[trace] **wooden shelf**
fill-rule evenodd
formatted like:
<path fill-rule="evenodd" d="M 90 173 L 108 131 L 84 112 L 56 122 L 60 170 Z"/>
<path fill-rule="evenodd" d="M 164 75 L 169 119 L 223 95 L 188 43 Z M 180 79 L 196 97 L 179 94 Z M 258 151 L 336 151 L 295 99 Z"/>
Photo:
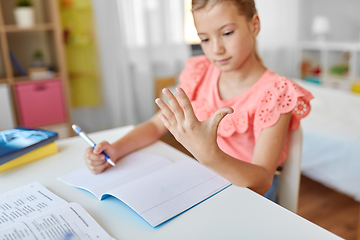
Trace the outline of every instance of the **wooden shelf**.
<path fill-rule="evenodd" d="M 360 43 L 358 42 L 318 42 L 314 41 L 310 42 L 301 42 L 300 45 L 302 49 L 311 50 L 316 50 L 321 51 L 319 50 L 338 51 L 359 51 L 360 49 Z"/>
<path fill-rule="evenodd" d="M 98 75 L 94 72 L 70 72 L 69 75 L 70 78 L 80 78 L 84 77 L 93 78 L 97 76 Z"/>
<path fill-rule="evenodd" d="M 20 28 L 16 25 L 8 25 L 2 26 L 0 27 L 0 31 L 5 32 L 22 32 L 39 31 L 47 31 L 54 30 L 55 28 L 54 24 L 50 23 L 44 23 L 40 24 L 37 24 L 32 27 L 28 28 Z"/>
<path fill-rule="evenodd" d="M 14 114 L 13 121 L 15 126 L 21 124 L 20 114 L 22 110 L 19 106 L 18 97 L 17 93 L 14 88 L 17 83 L 33 83 L 38 80 L 32 80 L 27 76 L 22 77 L 18 76 L 15 68 L 13 64 L 9 53 L 11 48 L 14 50 L 19 62 L 27 69 L 32 63 L 26 59 L 30 58 L 36 48 L 43 51 L 45 56 L 49 57 L 50 62 L 46 64 L 53 67 L 57 70 L 52 78 L 58 78 L 63 92 L 60 100 L 63 101 L 64 110 L 66 113 L 66 119 L 59 118 L 60 123 L 43 127 L 56 128 L 63 133 L 63 137 L 71 136 L 72 132 L 71 126 L 70 111 L 69 83 L 68 80 L 64 47 L 63 42 L 63 33 L 61 27 L 61 20 L 59 15 L 58 0 L 38 0 L 34 1 L 35 11 L 38 11 L 37 16 L 39 23 L 35 23 L 32 27 L 26 28 L 22 28 L 12 22 L 14 6 L 9 0 L 0 0 L 0 44 L 1 50 L 0 52 L 5 71 L 5 76 L 0 76 L 0 82 L 9 85 L 10 92 L 10 96 L 12 100 L 12 107 Z M 21 33 L 29 33 L 27 34 L 19 34 Z"/>
<path fill-rule="evenodd" d="M 30 81 L 30 80 L 28 76 L 24 76 L 22 77 L 14 77 L 14 82 L 17 82 Z"/>
<path fill-rule="evenodd" d="M 14 77 L 14 81 L 15 83 L 18 82 L 23 82 L 30 81 L 34 82 L 32 81 L 37 81 L 37 79 L 30 79 L 29 76 L 24 76 L 22 77 Z M 60 77 L 60 74 L 58 73 L 54 73 L 54 76 L 50 79 Z M 46 80 L 44 79 L 38 79 L 41 80 Z"/>

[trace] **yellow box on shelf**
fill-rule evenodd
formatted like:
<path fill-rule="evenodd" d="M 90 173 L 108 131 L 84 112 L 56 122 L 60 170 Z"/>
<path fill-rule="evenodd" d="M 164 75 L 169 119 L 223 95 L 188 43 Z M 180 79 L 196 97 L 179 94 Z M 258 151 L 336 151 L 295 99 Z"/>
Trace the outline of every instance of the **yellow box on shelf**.
<path fill-rule="evenodd" d="M 0 166 L 0 172 L 1 172 L 20 166 L 40 159 L 53 154 L 57 153 L 58 151 L 57 145 L 55 141 L 52 142 L 47 144 L 32 151 L 20 156 L 5 163 L 1 165 Z"/>
<path fill-rule="evenodd" d="M 357 83 L 353 83 L 352 86 L 352 90 L 355 94 L 356 93 L 360 94 L 360 82 L 355 82 Z"/>

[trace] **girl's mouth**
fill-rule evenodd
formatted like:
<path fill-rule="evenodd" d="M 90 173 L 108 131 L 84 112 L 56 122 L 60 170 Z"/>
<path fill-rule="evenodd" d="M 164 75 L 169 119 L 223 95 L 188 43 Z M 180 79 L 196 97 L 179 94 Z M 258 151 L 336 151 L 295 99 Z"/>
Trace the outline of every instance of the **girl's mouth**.
<path fill-rule="evenodd" d="M 230 56 L 229 58 L 218 60 L 216 60 L 217 63 L 221 65 L 224 65 L 228 63 L 231 58 Z"/>

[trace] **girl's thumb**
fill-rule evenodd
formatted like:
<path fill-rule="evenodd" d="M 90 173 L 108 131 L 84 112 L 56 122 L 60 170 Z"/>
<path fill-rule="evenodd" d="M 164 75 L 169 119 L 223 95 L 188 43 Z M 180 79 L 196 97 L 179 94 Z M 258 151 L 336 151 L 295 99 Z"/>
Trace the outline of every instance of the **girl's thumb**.
<path fill-rule="evenodd" d="M 234 110 L 230 107 L 225 107 L 218 109 L 212 116 L 210 122 L 211 126 L 216 128 L 217 129 L 220 122 L 227 114 L 230 114 L 234 112 Z"/>

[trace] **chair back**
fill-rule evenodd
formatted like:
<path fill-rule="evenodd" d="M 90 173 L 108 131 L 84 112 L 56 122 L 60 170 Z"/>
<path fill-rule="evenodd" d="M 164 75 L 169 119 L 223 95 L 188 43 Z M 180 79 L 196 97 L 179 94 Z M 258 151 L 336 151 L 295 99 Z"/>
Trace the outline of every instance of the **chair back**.
<path fill-rule="evenodd" d="M 299 128 L 291 132 L 290 137 L 289 147 L 288 154 L 286 161 L 284 162 L 283 169 L 280 175 L 279 188 L 279 204 L 292 212 L 297 213 L 298 202 L 300 186 L 301 168 L 302 142 L 303 136 L 301 126 Z"/>

